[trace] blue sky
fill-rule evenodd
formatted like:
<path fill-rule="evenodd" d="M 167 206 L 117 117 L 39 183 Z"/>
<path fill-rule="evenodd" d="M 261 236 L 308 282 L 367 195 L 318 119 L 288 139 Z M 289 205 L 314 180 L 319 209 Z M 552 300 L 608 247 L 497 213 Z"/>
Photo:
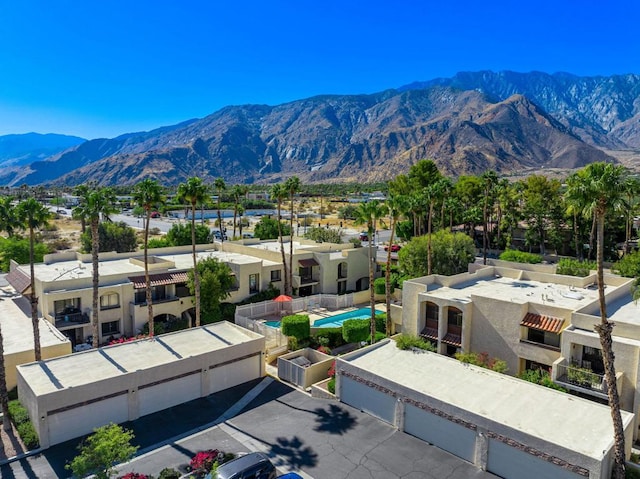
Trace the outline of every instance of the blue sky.
<path fill-rule="evenodd" d="M 87 138 L 110 137 L 129 132 L 147 130 L 207 115 L 227 105 L 254 103 L 274 105 L 319 94 L 371 93 L 417 81 L 452 75 L 459 71 L 494 70 L 566 72 L 582 75 L 640 73 L 640 38 L 637 34 L 640 4 L 633 1 L 566 0 L 526 2 L 336 0 L 313 1 L 254 0 L 111 0 L 105 1 L 55 0 L 0 0 L 0 135 L 33 131 L 72 134 Z"/>

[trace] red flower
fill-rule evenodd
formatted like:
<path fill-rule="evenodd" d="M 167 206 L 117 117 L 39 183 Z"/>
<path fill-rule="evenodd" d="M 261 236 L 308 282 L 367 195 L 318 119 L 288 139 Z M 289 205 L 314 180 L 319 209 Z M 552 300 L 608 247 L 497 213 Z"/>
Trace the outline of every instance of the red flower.
<path fill-rule="evenodd" d="M 328 373 L 329 377 L 334 378 L 336 373 L 336 362 L 334 361 L 328 371 Z"/>
<path fill-rule="evenodd" d="M 148 477 L 147 475 L 139 473 L 131 472 L 119 477 L 121 478 L 119 479 L 147 479 Z"/>
<path fill-rule="evenodd" d="M 197 474 L 206 474 L 212 470 L 213 464 L 217 461 L 219 452 L 216 448 L 212 450 L 207 450 L 198 452 L 192 459 L 190 462 L 191 471 Z"/>

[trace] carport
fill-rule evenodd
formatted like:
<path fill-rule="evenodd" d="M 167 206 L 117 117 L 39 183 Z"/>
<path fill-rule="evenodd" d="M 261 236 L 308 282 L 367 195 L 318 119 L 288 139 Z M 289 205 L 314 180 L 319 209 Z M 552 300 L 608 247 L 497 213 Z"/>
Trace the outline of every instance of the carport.
<path fill-rule="evenodd" d="M 582 478 L 605 479 L 610 477 L 613 452 L 613 430 L 609 407 L 488 370 L 466 364 L 436 353 L 399 350 L 391 339 L 374 345 L 338 358 L 336 372 L 336 393 L 340 400 L 394 425 L 399 429 L 437 446 L 487 471 L 507 479 L 535 479 L 544 478 L 577 479 Z M 632 441 L 633 414 L 623 411 L 622 415 L 628 447 Z"/>
<path fill-rule="evenodd" d="M 40 362 L 20 366 L 18 370 L 18 392 L 20 400 L 27 410 L 39 436 L 41 445 L 47 447 L 89 433 L 95 428 L 111 422 L 122 423 L 264 376 L 264 337 L 227 322 L 222 322 L 197 328 L 84 352 Z"/>

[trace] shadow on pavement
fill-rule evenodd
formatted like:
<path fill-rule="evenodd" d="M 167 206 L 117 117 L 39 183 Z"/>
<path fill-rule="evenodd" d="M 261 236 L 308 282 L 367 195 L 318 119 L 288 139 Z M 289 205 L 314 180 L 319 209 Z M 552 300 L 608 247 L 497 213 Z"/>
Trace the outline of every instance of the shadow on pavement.
<path fill-rule="evenodd" d="M 304 442 L 296 436 L 291 439 L 280 437 L 276 439 L 276 444 L 270 445 L 269 453 L 279 456 L 285 459 L 284 464 L 295 469 L 299 469 L 303 467 L 312 467 L 318 464 L 318 455 L 308 446 L 304 446 Z M 277 467 L 283 464 L 276 464 Z"/>
<path fill-rule="evenodd" d="M 328 410 L 325 408 L 318 408 L 314 410 L 316 417 L 316 425 L 314 430 L 320 432 L 327 432 L 331 434 L 342 435 L 354 427 L 357 423 L 356 418 L 348 411 L 341 408 L 335 404 L 330 404 Z"/>

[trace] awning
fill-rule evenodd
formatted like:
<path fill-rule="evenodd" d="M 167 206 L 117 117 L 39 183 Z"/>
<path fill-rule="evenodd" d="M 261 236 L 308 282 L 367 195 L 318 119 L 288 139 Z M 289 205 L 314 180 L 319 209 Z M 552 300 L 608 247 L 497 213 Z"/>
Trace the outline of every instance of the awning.
<path fill-rule="evenodd" d="M 541 315 L 533 313 L 527 313 L 520 324 L 526 327 L 543 331 L 555 333 L 560 333 L 564 323 L 564 319 Z"/>
<path fill-rule="evenodd" d="M 22 271 L 18 266 L 13 269 L 6 276 L 7 281 L 18 293 L 23 294 L 30 288 L 30 275 Z"/>
<path fill-rule="evenodd" d="M 443 343 L 455 346 L 460 347 L 462 346 L 461 341 L 461 336 L 456 334 L 449 333 L 448 332 L 442 340 Z"/>
<path fill-rule="evenodd" d="M 149 276 L 151 285 L 152 287 L 186 282 L 187 280 L 187 272 L 176 272 L 174 273 L 170 273 L 154 274 Z M 146 288 L 145 276 L 137 276 L 135 277 L 129 277 L 129 279 L 134 285 L 134 289 L 139 289 Z"/>
<path fill-rule="evenodd" d="M 319 266 L 319 264 L 315 259 L 311 258 L 312 259 L 300 259 L 299 261 L 299 265 L 303 267 L 308 267 Z"/>
<path fill-rule="evenodd" d="M 423 330 L 420 335 L 423 337 L 433 340 L 437 340 L 438 338 L 438 330 L 434 328 L 428 328 L 428 327 L 424 329 Z"/>

